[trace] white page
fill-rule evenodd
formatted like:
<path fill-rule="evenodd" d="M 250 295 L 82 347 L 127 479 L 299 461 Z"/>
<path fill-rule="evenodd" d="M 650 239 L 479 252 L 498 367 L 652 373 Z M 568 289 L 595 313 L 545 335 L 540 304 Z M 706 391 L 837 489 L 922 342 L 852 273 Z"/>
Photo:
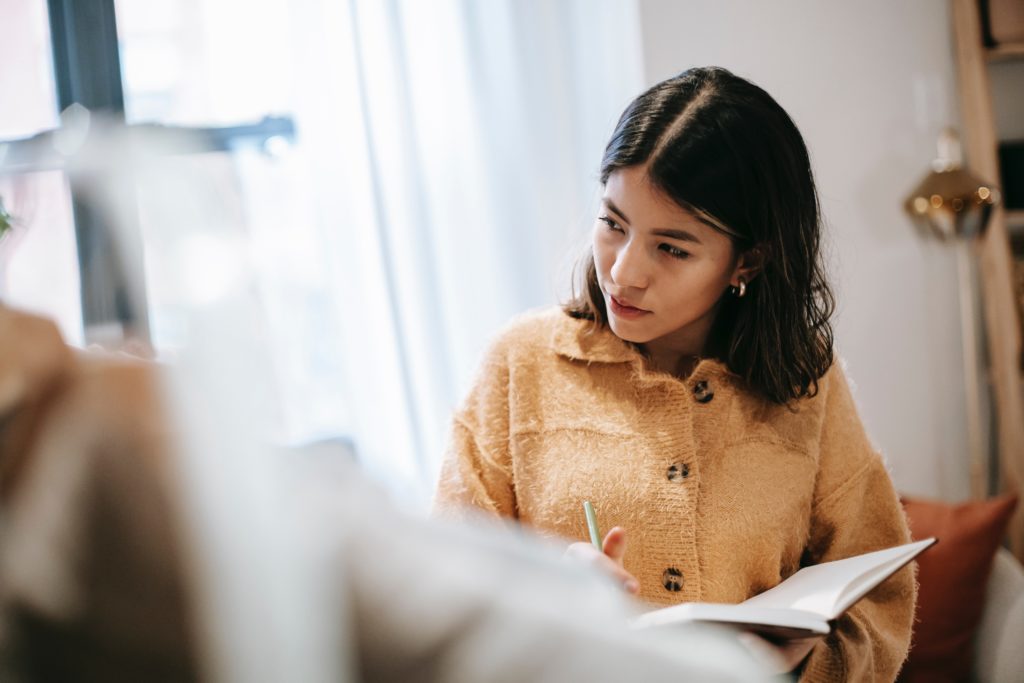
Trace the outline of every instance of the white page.
<path fill-rule="evenodd" d="M 779 585 L 742 603 L 744 605 L 769 608 L 791 608 L 819 614 L 826 619 L 833 619 L 863 594 L 850 588 L 862 588 L 871 584 L 871 579 L 886 575 L 884 570 L 900 566 L 934 543 L 934 538 L 922 541 L 804 568 Z"/>
<path fill-rule="evenodd" d="M 704 622 L 728 624 L 744 627 L 749 630 L 760 630 L 766 626 L 784 627 L 769 630 L 777 631 L 788 630 L 793 632 L 794 638 L 799 631 L 804 636 L 815 634 L 823 635 L 828 633 L 830 628 L 826 621 L 816 614 L 790 609 L 748 607 L 744 605 L 712 603 L 684 603 L 679 605 L 652 611 L 631 620 L 630 625 L 634 628 L 641 628 L 689 622 Z"/>

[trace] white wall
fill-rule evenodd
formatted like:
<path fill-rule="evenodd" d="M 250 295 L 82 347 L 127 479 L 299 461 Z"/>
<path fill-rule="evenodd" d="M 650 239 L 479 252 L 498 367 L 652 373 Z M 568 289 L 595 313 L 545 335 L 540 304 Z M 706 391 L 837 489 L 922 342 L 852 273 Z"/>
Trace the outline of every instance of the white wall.
<path fill-rule="evenodd" d="M 890 464 L 898 488 L 903 492 L 957 499 L 968 496 L 967 438 L 955 259 L 949 248 L 922 239 L 901 212 L 902 200 L 924 174 L 935 152 L 935 138 L 945 124 L 959 125 L 953 51 L 947 3 L 941 0 L 864 0 L 852 2 L 720 0 L 716 1 L 640 0 L 646 79 L 650 85 L 688 67 L 713 64 L 726 67 L 766 88 L 794 118 L 809 146 L 822 200 L 839 309 L 835 322 L 839 350 L 847 364 L 867 430 Z"/>

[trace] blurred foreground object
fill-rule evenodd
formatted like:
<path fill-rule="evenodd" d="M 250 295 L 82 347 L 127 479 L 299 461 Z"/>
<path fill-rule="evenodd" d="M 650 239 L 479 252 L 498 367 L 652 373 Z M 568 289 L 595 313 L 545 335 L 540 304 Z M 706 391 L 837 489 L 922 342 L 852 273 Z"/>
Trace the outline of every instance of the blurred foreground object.
<path fill-rule="evenodd" d="M 194 553 L 197 548 L 182 524 L 180 479 L 173 475 L 178 434 L 163 400 L 161 371 L 140 362 L 76 354 L 65 346 L 50 323 L 0 306 L 0 593 L 0 678 L 14 681 L 243 680 L 209 659 L 212 635 L 197 606 L 203 591 Z M 288 560 L 307 564 L 291 575 L 313 582 L 320 599 L 307 622 L 335 625 L 344 638 L 328 650 L 332 661 L 302 663 L 322 680 L 433 681 L 701 680 L 706 682 L 767 680 L 742 649 L 717 633 L 700 630 L 637 633 L 626 631 L 625 620 L 632 610 L 617 590 L 592 576 L 562 565 L 516 534 L 493 528 L 485 533 L 442 527 L 400 516 L 351 469 L 325 468 L 296 455 L 290 474 L 265 504 L 275 505 L 286 530 L 304 550 Z M 281 586 L 253 584 L 249 599 L 268 620 L 276 618 L 271 598 Z M 237 529 L 269 557 L 276 548 L 251 528 Z M 261 680 L 310 680 L 291 670 L 264 671 Z M 287 663 L 289 658 L 242 651 L 234 655 Z M 222 490 L 225 505 L 234 503 L 231 487 Z"/>
<path fill-rule="evenodd" d="M 0 597 L 4 619 L 2 648 L 5 680 L 69 680 L 187 680 L 196 678 L 195 652 L 188 629 L 188 608 L 177 535 L 166 479 L 171 440 L 153 374 L 143 365 L 110 357 L 77 355 L 63 343 L 55 327 L 47 321 L 0 307 L 0 537 Z"/>

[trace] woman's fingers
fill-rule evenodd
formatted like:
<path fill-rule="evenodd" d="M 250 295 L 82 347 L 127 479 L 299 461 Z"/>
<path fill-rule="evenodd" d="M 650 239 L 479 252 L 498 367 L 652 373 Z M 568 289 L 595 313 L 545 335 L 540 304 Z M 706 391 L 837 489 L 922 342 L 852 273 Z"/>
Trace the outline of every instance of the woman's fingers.
<path fill-rule="evenodd" d="M 569 546 L 565 555 L 583 563 L 588 564 L 598 571 L 610 576 L 620 584 L 628 593 L 635 594 L 639 592 L 639 582 L 618 563 L 596 549 L 592 544 L 579 542 Z"/>
<path fill-rule="evenodd" d="M 606 555 L 597 553 L 595 548 L 592 558 L 593 565 L 611 576 L 617 580 L 627 592 L 634 594 L 638 593 L 640 587 L 638 582 L 633 575 L 624 569 L 620 563 L 613 560 Z"/>
<path fill-rule="evenodd" d="M 604 554 L 617 568 L 615 574 L 622 582 L 623 586 L 627 592 L 634 594 L 639 593 L 639 583 L 633 576 L 624 570 L 623 561 L 626 550 L 626 532 L 624 528 L 616 526 L 607 533 L 602 544 Z"/>
<path fill-rule="evenodd" d="M 606 535 L 602 544 L 604 554 L 621 566 L 622 565 L 626 549 L 626 531 L 621 527 L 615 526 Z"/>

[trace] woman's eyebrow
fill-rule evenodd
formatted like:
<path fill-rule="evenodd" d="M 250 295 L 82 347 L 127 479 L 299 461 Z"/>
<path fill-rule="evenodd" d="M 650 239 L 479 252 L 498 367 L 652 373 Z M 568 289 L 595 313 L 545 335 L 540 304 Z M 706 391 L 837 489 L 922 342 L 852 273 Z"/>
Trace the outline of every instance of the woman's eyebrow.
<path fill-rule="evenodd" d="M 694 234 L 683 230 L 673 229 L 655 229 L 652 234 L 669 238 L 681 241 L 693 242 L 701 245 L 701 240 Z"/>
<path fill-rule="evenodd" d="M 606 205 L 607 208 L 618 215 L 623 219 L 625 223 L 629 224 L 630 222 L 628 218 L 624 212 L 618 208 L 612 200 L 608 197 L 602 197 L 602 203 Z"/>
<path fill-rule="evenodd" d="M 702 244 L 702 242 L 697 236 L 690 232 L 679 229 L 674 229 L 665 228 L 661 229 L 655 229 L 652 234 L 677 240 Z M 624 223 L 629 224 L 630 222 L 625 213 L 619 209 L 612 199 L 608 197 L 602 197 L 602 203 L 610 210 L 622 218 Z"/>

